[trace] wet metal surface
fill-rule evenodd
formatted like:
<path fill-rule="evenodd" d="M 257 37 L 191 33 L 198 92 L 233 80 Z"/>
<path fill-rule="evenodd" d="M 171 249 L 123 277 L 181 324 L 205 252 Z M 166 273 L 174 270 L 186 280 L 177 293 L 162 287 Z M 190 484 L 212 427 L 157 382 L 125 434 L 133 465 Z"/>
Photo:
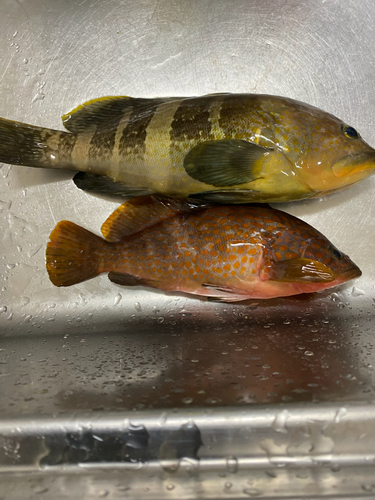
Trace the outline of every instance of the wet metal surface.
<path fill-rule="evenodd" d="M 375 261 L 373 257 L 375 208 L 374 200 L 375 176 L 343 192 L 322 199 L 278 206 L 315 226 L 361 268 L 363 277 L 337 289 L 313 296 L 228 305 L 140 288 L 123 288 L 110 283 L 106 276 L 62 290 L 52 286 L 45 271 L 45 248 L 50 232 L 59 220 L 68 219 L 97 232 L 119 202 L 87 195 L 73 186 L 71 173 L 0 165 L 0 383 L 0 498 L 72 498 L 78 489 L 82 498 L 284 498 L 301 495 L 308 499 L 334 495 L 338 498 L 372 498 L 374 494 L 374 389 Z M 62 130 L 60 115 L 89 99 L 107 95 L 151 96 L 200 95 L 212 92 L 250 92 L 283 95 L 306 102 L 333 113 L 357 129 L 368 143 L 375 146 L 375 50 L 375 7 L 370 0 L 302 2 L 298 1 L 127 1 L 3 0 L 0 5 L 0 116 Z M 160 465 L 174 458 L 186 465 L 174 473 Z M 260 432 L 258 416 L 266 429 Z M 101 470 L 108 462 L 112 472 Z M 176 421 L 169 419 L 177 407 Z M 132 430 L 125 421 L 139 427 Z M 162 421 L 163 433 L 156 431 Z"/>

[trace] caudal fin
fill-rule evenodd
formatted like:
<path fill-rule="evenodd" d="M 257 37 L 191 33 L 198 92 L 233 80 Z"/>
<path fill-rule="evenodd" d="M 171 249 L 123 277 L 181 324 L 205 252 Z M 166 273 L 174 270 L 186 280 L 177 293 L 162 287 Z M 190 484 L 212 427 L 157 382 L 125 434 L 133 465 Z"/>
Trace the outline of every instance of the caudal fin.
<path fill-rule="evenodd" d="M 0 118 L 0 162 L 17 165 L 36 167 L 59 168 L 64 167 L 69 169 L 65 158 L 59 158 L 58 149 L 59 142 L 64 142 L 62 154 L 65 154 L 64 145 L 66 149 L 66 139 L 75 138 L 73 134 L 34 126 L 18 122 Z M 65 140 L 61 141 L 64 136 Z"/>
<path fill-rule="evenodd" d="M 101 238 L 87 230 L 69 221 L 60 221 L 50 235 L 50 240 L 47 245 L 46 256 L 46 265 L 50 280 L 56 286 L 69 286 L 93 278 L 102 272 L 100 269 L 103 253 L 106 242 Z"/>

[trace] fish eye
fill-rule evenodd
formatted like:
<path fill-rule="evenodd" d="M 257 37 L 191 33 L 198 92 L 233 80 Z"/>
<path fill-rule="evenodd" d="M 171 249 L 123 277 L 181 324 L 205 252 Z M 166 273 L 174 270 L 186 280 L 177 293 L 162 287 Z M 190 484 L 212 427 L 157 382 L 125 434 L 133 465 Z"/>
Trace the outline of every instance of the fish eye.
<path fill-rule="evenodd" d="M 341 260 L 343 256 L 342 255 L 340 251 L 335 248 L 333 248 L 332 251 L 333 256 L 336 258 Z"/>
<path fill-rule="evenodd" d="M 354 139 L 355 139 L 359 138 L 359 134 L 357 132 L 353 127 L 345 125 L 343 125 L 342 128 L 342 130 L 344 134 L 347 138 Z"/>

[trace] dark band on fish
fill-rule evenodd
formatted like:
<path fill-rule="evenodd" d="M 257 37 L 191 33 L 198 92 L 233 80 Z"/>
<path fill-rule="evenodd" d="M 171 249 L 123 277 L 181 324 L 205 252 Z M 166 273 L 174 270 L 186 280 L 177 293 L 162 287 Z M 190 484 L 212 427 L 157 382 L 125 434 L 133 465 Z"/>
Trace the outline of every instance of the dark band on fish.
<path fill-rule="evenodd" d="M 233 116 L 243 116 L 246 110 L 243 99 L 239 98 L 239 96 L 230 94 L 224 97 L 221 106 L 219 120 L 219 124 L 221 128 L 226 136 L 230 134 L 231 130 L 229 129 L 233 128 L 232 124 Z"/>
<path fill-rule="evenodd" d="M 138 103 L 136 108 L 134 108 L 124 129 L 121 136 L 119 146 L 119 155 L 126 155 L 130 153 L 139 157 L 142 159 L 146 151 L 146 143 L 147 129 L 159 105 L 164 101 L 156 99 L 153 99 L 152 105 L 150 107 L 150 100 L 144 99 L 145 102 L 143 107 L 142 104 L 141 99 L 137 99 Z"/>
<path fill-rule="evenodd" d="M 210 107 L 212 102 L 215 98 L 215 96 L 206 96 L 201 98 L 189 99 L 184 100 L 177 109 L 175 113 L 171 124 L 170 135 L 172 143 L 196 139 L 197 135 L 204 140 L 209 140 L 212 128 L 212 124 L 210 120 Z"/>
<path fill-rule="evenodd" d="M 100 126 L 98 126 L 90 141 L 90 146 L 88 151 L 88 155 L 90 159 L 94 159 L 99 158 L 101 159 L 106 158 L 110 159 L 112 155 L 115 144 L 115 140 L 118 127 L 123 116 L 120 115 L 115 118 L 109 122 L 107 122 Z"/>
<path fill-rule="evenodd" d="M 77 134 L 65 133 L 61 133 L 58 144 L 57 151 L 59 152 L 60 160 L 68 163 L 72 163 L 72 154 L 73 150 L 78 138 Z"/>

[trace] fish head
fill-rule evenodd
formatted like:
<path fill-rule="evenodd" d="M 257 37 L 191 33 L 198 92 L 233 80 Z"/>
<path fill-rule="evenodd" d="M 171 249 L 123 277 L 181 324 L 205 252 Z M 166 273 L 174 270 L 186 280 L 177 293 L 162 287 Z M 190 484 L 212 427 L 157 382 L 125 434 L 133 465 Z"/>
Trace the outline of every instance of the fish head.
<path fill-rule="evenodd" d="M 303 183 L 307 185 L 319 196 L 322 192 L 327 193 L 336 191 L 354 184 L 366 178 L 375 172 L 375 150 L 364 141 L 354 127 L 346 124 L 334 116 L 312 107 L 306 118 L 304 130 L 305 134 L 298 137 L 299 145 L 295 150 L 299 150 L 294 161 L 295 173 Z"/>
<path fill-rule="evenodd" d="M 357 265 L 346 255 L 335 247 L 325 236 L 304 222 L 294 217 L 281 213 L 280 220 L 270 233 L 266 235 L 263 254 L 263 270 L 260 276 L 262 280 L 271 280 L 290 287 L 291 293 L 309 293 L 323 290 L 361 276 L 361 272 Z"/>

